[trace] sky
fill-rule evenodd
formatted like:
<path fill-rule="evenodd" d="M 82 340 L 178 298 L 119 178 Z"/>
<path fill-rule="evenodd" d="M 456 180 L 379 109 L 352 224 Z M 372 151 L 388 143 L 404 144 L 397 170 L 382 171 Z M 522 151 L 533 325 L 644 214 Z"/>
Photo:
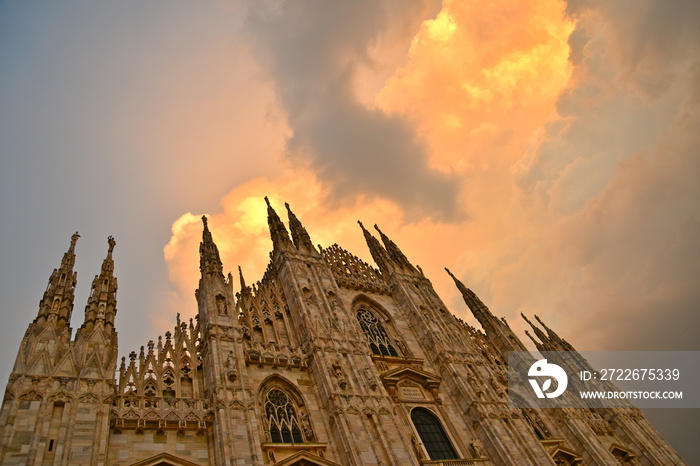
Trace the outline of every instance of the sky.
<path fill-rule="evenodd" d="M 107 252 L 106 236 L 115 236 L 115 274 L 119 281 L 117 325 L 122 356 L 175 326 L 175 315 L 194 317 L 202 214 L 206 214 L 227 271 L 240 265 L 249 284 L 261 278 L 271 251 L 263 197 L 267 195 L 280 214 L 288 201 L 315 241 L 325 247 L 337 243 L 367 261 L 371 259 L 356 220 L 379 225 L 426 274 L 453 313 L 478 326 L 443 268 L 448 267 L 526 341 L 521 313 L 536 314 L 579 350 L 700 350 L 700 38 L 700 3 L 693 1 L 502 0 L 491 2 L 446 0 L 325 2 L 308 0 L 263 2 L 158 0 L 113 2 L 0 0 L 0 314 L 1 378 L 8 377 L 23 333 L 35 315 L 49 276 L 77 230 L 77 290 L 72 325 L 79 328 L 92 279 Z M 698 410 L 650 410 L 647 415 L 689 462 L 700 460 L 693 443 L 700 431 Z"/>

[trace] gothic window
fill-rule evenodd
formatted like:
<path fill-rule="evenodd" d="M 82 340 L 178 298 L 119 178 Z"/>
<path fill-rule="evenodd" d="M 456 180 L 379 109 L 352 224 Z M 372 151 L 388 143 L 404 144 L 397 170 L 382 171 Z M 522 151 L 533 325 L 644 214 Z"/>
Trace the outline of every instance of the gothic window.
<path fill-rule="evenodd" d="M 357 318 L 363 331 L 367 338 L 373 354 L 385 356 L 399 356 L 391 341 L 384 327 L 379 319 L 372 313 L 366 309 L 360 308 L 357 312 Z"/>
<path fill-rule="evenodd" d="M 426 408 L 416 408 L 411 411 L 411 419 L 431 460 L 459 459 L 459 458 L 453 447 L 438 418 Z"/>
<path fill-rule="evenodd" d="M 272 388 L 267 394 L 265 398 L 265 413 L 267 420 L 271 441 L 275 443 L 299 443 L 303 442 L 302 431 L 296 409 L 290 397 L 284 392 L 276 388 Z"/>

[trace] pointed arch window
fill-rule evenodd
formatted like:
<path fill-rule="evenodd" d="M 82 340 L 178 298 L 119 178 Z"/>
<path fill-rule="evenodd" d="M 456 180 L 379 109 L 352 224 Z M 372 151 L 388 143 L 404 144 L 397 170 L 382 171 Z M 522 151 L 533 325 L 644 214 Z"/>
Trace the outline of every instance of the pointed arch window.
<path fill-rule="evenodd" d="M 411 412 L 411 419 L 431 460 L 437 460 L 460 459 L 451 443 L 438 418 L 426 408 L 414 408 Z"/>
<path fill-rule="evenodd" d="M 359 308 L 356 315 L 361 327 L 367 338 L 373 354 L 384 356 L 399 356 L 380 320 L 371 312 L 363 308 Z"/>
<path fill-rule="evenodd" d="M 284 391 L 274 388 L 267 393 L 264 406 L 271 442 L 276 443 L 299 443 L 303 442 L 302 430 L 297 414 L 297 410 L 289 396 Z"/>

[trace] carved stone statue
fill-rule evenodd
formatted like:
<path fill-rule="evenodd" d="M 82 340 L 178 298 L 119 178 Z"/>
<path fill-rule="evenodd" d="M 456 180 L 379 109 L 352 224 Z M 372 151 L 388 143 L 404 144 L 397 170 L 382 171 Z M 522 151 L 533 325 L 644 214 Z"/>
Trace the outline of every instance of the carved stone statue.
<path fill-rule="evenodd" d="M 364 374 L 370 388 L 373 391 L 377 389 L 378 385 L 377 381 L 373 374 L 372 370 L 368 367 L 367 366 L 364 370 Z"/>
<path fill-rule="evenodd" d="M 425 459 L 425 454 L 424 456 L 423 450 L 416 436 L 412 434 L 411 439 L 412 445 L 418 459 L 421 460 Z"/>
<path fill-rule="evenodd" d="M 218 314 L 222 316 L 228 315 L 228 311 L 226 301 L 224 297 L 222 296 L 217 296 L 216 299 L 216 303 Z"/>
<path fill-rule="evenodd" d="M 397 345 L 401 353 L 404 357 L 409 357 L 410 355 L 409 351 L 404 341 L 397 339 L 396 341 L 396 345 Z"/>
<path fill-rule="evenodd" d="M 340 363 L 337 361 L 332 365 L 333 373 L 337 379 L 338 377 L 338 381 L 339 387 L 343 389 L 347 388 L 348 384 L 345 374 Z"/>
<path fill-rule="evenodd" d="M 483 458 L 484 456 L 481 445 L 481 440 L 477 438 L 473 438 L 470 443 L 470 446 L 472 450 L 475 459 L 476 458 Z"/>
<path fill-rule="evenodd" d="M 301 425 L 306 441 L 313 442 L 315 439 L 313 431 L 308 414 L 303 409 L 300 413 L 300 421 Z"/>

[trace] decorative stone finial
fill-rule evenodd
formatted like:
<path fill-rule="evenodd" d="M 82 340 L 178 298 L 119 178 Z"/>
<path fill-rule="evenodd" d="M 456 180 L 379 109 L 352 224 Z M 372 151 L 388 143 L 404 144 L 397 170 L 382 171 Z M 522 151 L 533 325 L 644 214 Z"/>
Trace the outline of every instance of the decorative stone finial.
<path fill-rule="evenodd" d="M 239 275 L 239 279 L 242 292 L 244 289 L 245 291 L 246 286 L 242 271 L 240 264 L 238 267 Z"/>

